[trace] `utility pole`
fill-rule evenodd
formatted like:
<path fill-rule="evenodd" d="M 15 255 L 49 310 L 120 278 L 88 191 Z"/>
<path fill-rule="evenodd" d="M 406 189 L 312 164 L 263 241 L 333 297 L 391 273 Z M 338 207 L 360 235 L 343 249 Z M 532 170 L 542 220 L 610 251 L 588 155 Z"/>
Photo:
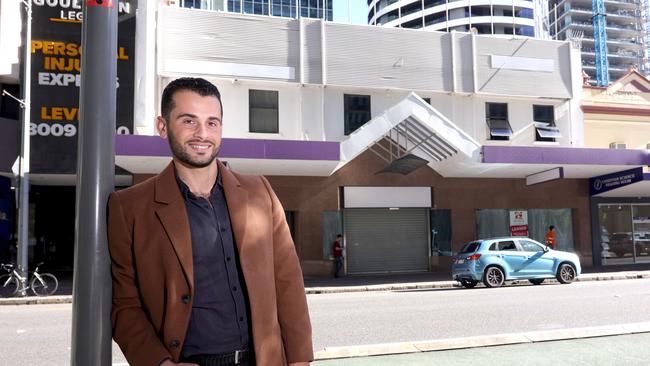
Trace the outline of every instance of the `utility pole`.
<path fill-rule="evenodd" d="M 71 366 L 111 366 L 111 328 L 110 315 L 112 294 L 111 289 L 110 260 L 108 250 L 106 220 L 106 205 L 109 195 L 114 189 L 114 152 L 116 124 L 117 32 L 118 0 L 85 0 L 83 11 L 80 109 L 77 174 L 75 255 L 74 262 L 73 303 Z"/>
<path fill-rule="evenodd" d="M 24 50 L 24 57 L 23 64 L 24 68 L 23 83 L 23 99 L 21 104 L 23 108 L 23 122 L 21 126 L 21 148 L 19 168 L 18 237 L 17 260 L 18 270 L 23 278 L 19 296 L 26 296 L 26 289 L 28 274 L 29 216 L 29 192 L 30 186 L 29 182 L 30 162 L 30 135 L 31 113 L 31 46 L 32 0 L 23 0 L 26 14 Z"/>

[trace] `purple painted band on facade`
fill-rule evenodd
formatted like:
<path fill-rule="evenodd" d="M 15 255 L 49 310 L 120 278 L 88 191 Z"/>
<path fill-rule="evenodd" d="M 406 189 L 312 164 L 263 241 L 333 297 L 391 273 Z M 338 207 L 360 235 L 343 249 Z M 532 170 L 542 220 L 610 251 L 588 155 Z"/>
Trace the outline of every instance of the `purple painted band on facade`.
<path fill-rule="evenodd" d="M 646 150 L 627 150 L 583 148 L 539 147 L 499 146 L 483 146 L 483 163 L 531 164 L 554 164 L 599 165 L 650 165 L 650 153 Z"/>
<path fill-rule="evenodd" d="M 272 140 L 223 138 L 219 158 L 267 159 L 336 161 L 340 161 L 340 142 L 314 141 Z M 168 141 L 157 136 L 133 135 L 116 135 L 116 155 L 126 156 L 155 157 L 171 157 Z"/>

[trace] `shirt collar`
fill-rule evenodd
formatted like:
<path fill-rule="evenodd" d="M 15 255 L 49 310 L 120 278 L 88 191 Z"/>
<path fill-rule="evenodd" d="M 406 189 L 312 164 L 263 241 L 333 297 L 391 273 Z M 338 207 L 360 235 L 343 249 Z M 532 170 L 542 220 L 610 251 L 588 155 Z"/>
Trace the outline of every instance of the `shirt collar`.
<path fill-rule="evenodd" d="M 179 176 L 176 169 L 175 164 L 173 164 L 174 170 L 174 175 L 184 200 L 186 201 L 191 198 L 191 199 L 195 199 L 196 197 L 185 183 Z M 221 189 L 223 189 L 223 183 L 222 176 L 218 170 L 217 178 L 215 184 L 217 186 Z M 215 194 L 214 185 L 211 191 L 211 196 Z"/>

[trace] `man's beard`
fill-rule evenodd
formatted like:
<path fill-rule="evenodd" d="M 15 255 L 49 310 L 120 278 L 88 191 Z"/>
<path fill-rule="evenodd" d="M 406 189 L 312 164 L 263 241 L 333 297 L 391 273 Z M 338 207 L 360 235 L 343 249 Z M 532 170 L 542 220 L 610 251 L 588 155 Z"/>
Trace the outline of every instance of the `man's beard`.
<path fill-rule="evenodd" d="M 199 160 L 193 157 L 185 150 L 184 145 L 178 142 L 173 134 L 169 130 L 168 135 L 169 144 L 172 151 L 173 156 L 181 162 L 191 167 L 198 168 L 203 168 L 208 166 L 213 163 L 219 151 L 219 146 L 215 147 L 213 154 L 205 161 Z"/>

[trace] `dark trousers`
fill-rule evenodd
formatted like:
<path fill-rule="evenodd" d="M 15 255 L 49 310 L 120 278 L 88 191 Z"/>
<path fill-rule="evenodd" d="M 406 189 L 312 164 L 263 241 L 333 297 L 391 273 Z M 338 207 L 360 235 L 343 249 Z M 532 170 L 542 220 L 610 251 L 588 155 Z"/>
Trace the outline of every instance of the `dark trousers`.
<path fill-rule="evenodd" d="M 342 269 L 343 265 L 343 257 L 337 257 L 336 259 L 335 257 L 334 270 L 334 277 L 339 277 L 340 275 L 340 270 Z"/>

